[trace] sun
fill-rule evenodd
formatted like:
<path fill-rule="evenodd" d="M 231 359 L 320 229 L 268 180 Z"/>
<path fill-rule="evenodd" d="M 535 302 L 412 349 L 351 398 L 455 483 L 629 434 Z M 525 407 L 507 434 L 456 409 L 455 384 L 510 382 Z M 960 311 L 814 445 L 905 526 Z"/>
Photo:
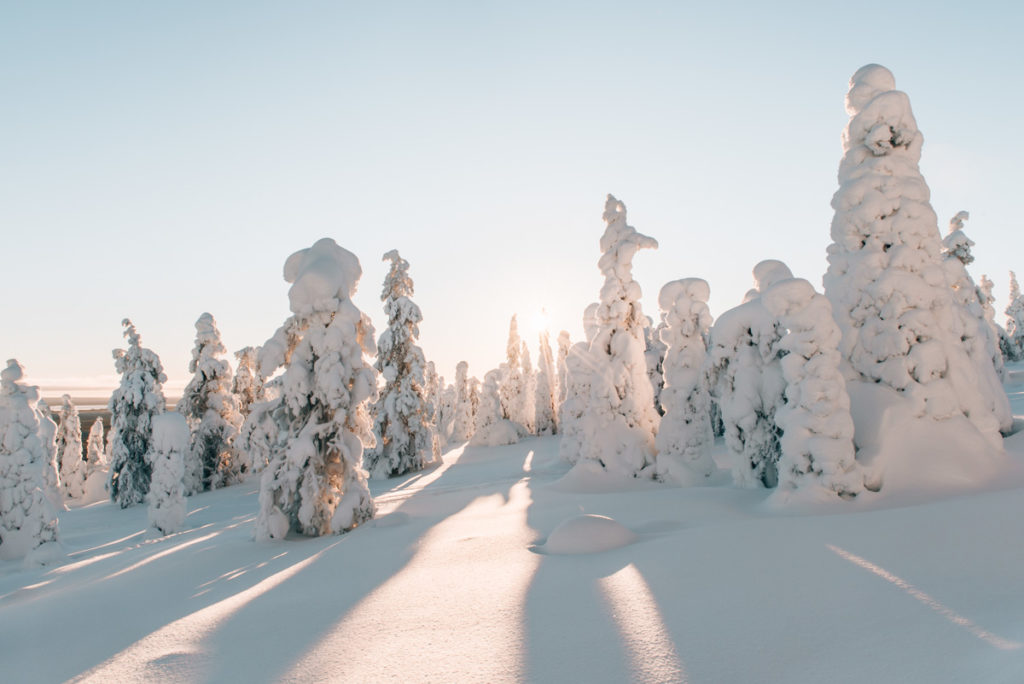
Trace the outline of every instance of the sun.
<path fill-rule="evenodd" d="M 550 325 L 550 320 L 545 307 L 539 310 L 534 312 L 530 322 L 532 330 L 536 333 L 540 333 L 548 330 Z"/>

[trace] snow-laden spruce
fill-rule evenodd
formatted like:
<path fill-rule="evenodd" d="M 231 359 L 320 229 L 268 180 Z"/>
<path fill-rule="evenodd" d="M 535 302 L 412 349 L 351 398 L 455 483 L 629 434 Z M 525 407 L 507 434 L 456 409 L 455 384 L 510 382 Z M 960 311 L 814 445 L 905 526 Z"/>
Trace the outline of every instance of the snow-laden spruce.
<path fill-rule="evenodd" d="M 150 524 L 164 536 L 182 530 L 186 516 L 186 507 L 184 486 L 185 458 L 191 448 L 190 431 L 184 415 L 169 412 L 154 417 L 149 458 L 153 471 L 149 497 L 148 516 Z"/>
<path fill-rule="evenodd" d="M 670 282 L 663 286 L 659 294 L 659 306 L 661 310 L 660 340 L 666 350 L 663 358 L 664 384 L 661 394 L 663 413 L 655 443 L 658 451 L 657 472 L 660 479 L 684 485 L 700 484 L 716 471 L 716 466 L 711 454 L 714 438 L 712 432 L 709 391 L 703 368 L 707 352 L 705 340 L 713 320 L 707 305 L 711 289 L 705 279 L 687 278 Z"/>
<path fill-rule="evenodd" d="M 923 141 L 906 94 L 896 90 L 893 75 L 883 66 L 873 64 L 860 68 L 852 77 L 845 107 L 851 118 L 843 134 L 843 157 L 838 171 L 839 188 L 831 201 L 835 212 L 831 229 L 832 243 L 828 249 L 829 267 L 823 281 L 842 335 L 841 349 L 848 379 L 888 386 L 912 401 L 916 415 L 942 420 L 964 414 L 993 447 L 1001 449 L 1000 422 L 986 393 L 992 385 L 970 358 L 960 338 L 963 331 L 941 263 L 941 240 L 929 190 L 918 168 Z"/>
<path fill-rule="evenodd" d="M 39 399 L 38 388 L 19 383 L 23 376 L 23 367 L 15 360 L 8 360 L 6 368 L 0 372 L 0 559 L 22 558 L 31 553 L 42 558 L 51 549 L 56 549 L 58 534 L 57 510 L 47 493 L 44 472 L 50 466 L 53 446 L 52 439 L 41 424 L 41 415 L 37 407 Z"/>
<path fill-rule="evenodd" d="M 1000 431 L 1007 432 L 1011 429 L 1013 420 L 1007 395 L 1002 385 L 1002 377 L 1004 373 L 1003 355 L 999 348 L 999 339 L 986 321 L 984 307 L 978 289 L 966 267 L 975 260 L 970 249 L 975 243 L 964 233 L 964 221 L 970 217 L 967 211 L 960 211 L 950 220 L 949 231 L 942 244 L 943 267 L 954 296 L 954 313 L 958 317 L 961 328 L 960 338 L 970 359 L 977 368 L 980 381 L 987 384 L 981 388 L 989 409 L 999 422 Z"/>
<path fill-rule="evenodd" d="M 781 430 L 781 454 L 777 466 L 779 491 L 784 492 L 800 489 L 809 491 L 810 498 L 816 498 L 819 491 L 845 499 L 852 498 L 862 491 L 864 478 L 855 460 L 854 425 L 850 410 L 850 401 L 840 367 L 839 346 L 841 335 L 834 320 L 828 299 L 815 291 L 810 283 L 802 279 L 788 279 L 774 284 L 762 294 L 761 303 L 776 318 L 784 332 L 777 346 L 783 353 L 780 363 L 785 383 L 785 404 L 777 409 L 775 420 Z"/>
<path fill-rule="evenodd" d="M 446 385 L 442 375 L 439 379 L 440 392 L 439 397 L 437 431 L 440 442 L 445 445 L 452 443 L 457 401 L 457 392 L 454 385 Z"/>
<path fill-rule="evenodd" d="M 227 351 L 212 315 L 204 312 L 195 322 L 196 336 L 188 369 L 193 375 L 177 405 L 178 412 L 185 416 L 191 432 L 191 446 L 185 465 L 185 490 L 187 495 L 236 483 L 241 477 L 241 464 L 234 443 L 243 422 L 232 387 L 232 373 L 230 365 L 222 357 Z"/>
<path fill-rule="evenodd" d="M 121 375 L 119 387 L 113 392 L 108 405 L 111 413 L 110 462 L 108 488 L 111 499 L 123 508 L 143 502 L 149 490 L 152 470 L 146 456 L 150 449 L 153 417 L 165 411 L 166 404 L 161 385 L 167 380 L 159 358 L 152 350 L 141 347 L 141 339 L 135 327 L 128 318 L 122 321 L 129 348 L 112 350 L 116 369 Z"/>
<path fill-rule="evenodd" d="M 595 320 L 598 303 L 592 303 L 585 308 L 583 318 L 585 340 L 571 345 L 566 351 L 565 364 L 565 397 L 559 408 L 559 424 L 562 437 L 559 442 L 559 453 L 562 458 L 573 464 L 579 461 L 583 443 L 586 437 L 582 430 L 582 419 L 590 399 L 591 387 L 591 378 L 594 371 L 594 364 L 590 355 L 590 345 L 597 333 Z M 567 332 L 564 336 L 564 343 L 570 342 Z"/>
<path fill-rule="evenodd" d="M 258 361 L 259 347 L 248 346 L 235 352 L 235 356 L 238 361 L 231 385 L 231 393 L 235 396 L 238 412 L 243 418 L 249 415 L 252 405 L 267 399 L 264 387 L 264 380 L 258 371 Z"/>
<path fill-rule="evenodd" d="M 995 321 L 995 297 L 993 293 L 994 282 L 983 273 L 977 286 L 977 296 L 982 308 L 983 317 L 992 337 L 996 340 L 996 345 L 999 356 L 995 363 L 1001 380 L 1005 381 L 1009 379 L 1008 371 L 1005 366 L 1007 343 L 1008 336 L 1004 328 Z"/>
<path fill-rule="evenodd" d="M 361 464 L 364 446 L 374 445 L 367 403 L 376 398 L 376 374 L 364 356 L 375 354 L 374 332 L 370 319 L 351 302 L 362 273 L 357 257 L 325 237 L 311 247 L 292 254 L 284 263 L 284 279 L 291 284 L 288 303 L 293 314 L 264 345 L 260 354 L 260 373 L 271 378 L 279 367 L 287 366 L 280 380 L 280 395 L 271 416 L 279 433 L 268 443 L 269 461 L 262 473 L 255 536 L 257 540 L 283 539 L 290 530 L 313 536 L 346 531 L 374 517 L 375 509 Z"/>
<path fill-rule="evenodd" d="M 590 395 L 579 422 L 580 457 L 598 462 L 606 471 L 621 475 L 654 477 L 655 473 L 655 439 L 659 417 L 654 405 L 653 389 L 647 373 L 644 330 L 647 322 L 640 305 L 641 289 L 631 274 L 633 257 L 639 249 L 657 249 L 657 240 L 639 233 L 627 223 L 626 206 L 612 195 L 608 195 L 603 216 L 607 227 L 600 241 L 602 256 L 597 264 L 604 277 L 596 319 L 597 331 L 590 345 L 588 360 L 592 365 Z"/>
<path fill-rule="evenodd" d="M 457 365 L 454 385 L 456 393 L 456 400 L 451 439 L 453 443 L 459 444 L 467 441 L 472 437 L 474 420 L 468 374 L 468 362 L 460 361 Z"/>
<path fill-rule="evenodd" d="M 524 412 L 524 405 L 526 393 L 526 380 L 523 373 L 522 359 L 523 345 L 518 331 L 517 316 L 513 315 L 510 321 L 509 332 L 506 350 L 506 363 L 501 366 L 503 373 L 499 389 L 503 417 L 515 423 L 522 429 L 526 423 Z"/>
<path fill-rule="evenodd" d="M 663 416 L 663 409 L 661 401 L 661 393 L 665 385 L 664 368 L 664 361 L 667 348 L 663 341 L 664 322 L 660 322 L 655 326 L 652 319 L 648 316 L 648 325 L 644 327 L 645 341 L 645 354 L 648 376 L 652 385 L 654 396 L 654 405 L 659 414 Z"/>
<path fill-rule="evenodd" d="M 519 429 L 517 425 L 505 418 L 500 393 L 500 388 L 503 378 L 507 376 L 501 369 L 494 369 L 486 373 L 479 397 L 479 404 L 476 416 L 473 435 L 469 442 L 470 446 L 500 446 L 518 443 L 519 438 Z"/>
<path fill-rule="evenodd" d="M 374 432 L 377 444 L 364 454 L 365 467 L 373 478 L 387 478 L 421 470 L 439 458 L 439 444 L 431 422 L 432 409 L 427 400 L 424 374 L 426 363 L 422 349 L 416 343 L 422 318 L 421 310 L 410 298 L 414 293 L 414 284 L 408 272 L 409 263 L 394 249 L 384 255 L 383 260 L 391 262 L 381 296 L 389 323 L 378 340 L 375 367 L 384 378 L 384 387 L 372 411 L 375 417 Z"/>
<path fill-rule="evenodd" d="M 41 440 L 48 453 L 43 472 L 46 494 L 58 511 L 67 510 L 63 489 L 60 479 L 60 466 L 58 460 L 59 454 L 56 441 L 58 430 L 56 420 L 49 406 L 45 400 L 39 398 L 34 406 L 39 417 Z"/>
<path fill-rule="evenodd" d="M 567 359 L 572 344 L 570 335 L 568 331 L 561 330 L 557 339 L 557 393 L 555 401 L 556 411 L 560 422 L 561 411 L 561 407 L 567 396 L 568 392 L 568 383 L 567 376 L 568 372 Z"/>
<path fill-rule="evenodd" d="M 558 433 L 556 400 L 559 389 L 557 383 L 549 334 L 547 330 L 542 330 L 539 334 L 539 346 L 538 369 L 536 376 L 535 407 L 535 430 L 537 435 L 550 435 Z"/>
<path fill-rule="evenodd" d="M 104 428 L 102 419 L 97 417 L 91 425 L 86 443 L 86 452 L 84 466 L 83 500 L 89 502 L 101 500 L 106 496 L 107 469 L 106 446 L 104 438 Z"/>
<path fill-rule="evenodd" d="M 79 412 L 68 394 L 63 394 L 56 438 L 56 449 L 60 470 L 60 478 L 64 496 L 69 499 L 81 499 L 83 495 L 87 469 L 83 454 L 82 432 Z"/>
<path fill-rule="evenodd" d="M 521 353 L 522 391 L 520 407 L 520 419 L 519 423 L 525 435 L 536 435 L 536 374 L 533 368 L 531 357 L 527 344 L 524 340 L 521 345 Z"/>
<path fill-rule="evenodd" d="M 424 388 L 426 400 L 426 405 L 429 410 L 428 420 L 441 446 L 445 446 L 445 440 L 438 428 L 441 397 L 442 381 L 437 372 L 435 363 L 429 360 L 426 365 L 424 377 Z"/>
<path fill-rule="evenodd" d="M 721 411 L 726 445 L 731 453 L 733 481 L 741 487 L 775 487 L 778 481 L 777 464 L 781 453 L 780 432 L 775 420 L 776 411 L 784 402 L 785 383 L 780 365 L 778 344 L 781 334 L 777 321 L 761 302 L 761 292 L 776 283 L 793 277 L 786 265 L 774 260 L 765 260 L 754 267 L 756 287 L 748 292 L 744 303 L 722 314 L 711 329 L 706 370 L 710 389 Z"/>
<path fill-rule="evenodd" d="M 1010 282 L 1008 302 L 1005 312 L 1007 319 L 1005 340 L 1003 344 L 1006 360 L 1014 362 L 1024 360 L 1024 299 L 1015 272 L 1010 270 L 1009 275 Z"/>

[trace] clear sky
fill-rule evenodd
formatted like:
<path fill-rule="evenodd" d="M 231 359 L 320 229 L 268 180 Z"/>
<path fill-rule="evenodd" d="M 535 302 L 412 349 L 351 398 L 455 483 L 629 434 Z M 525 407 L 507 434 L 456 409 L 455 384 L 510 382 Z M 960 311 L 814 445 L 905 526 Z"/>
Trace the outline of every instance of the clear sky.
<path fill-rule="evenodd" d="M 198 314 L 212 312 L 230 350 L 265 341 L 289 313 L 281 266 L 288 255 L 327 235 L 359 256 L 365 273 L 355 302 L 381 326 L 382 253 L 396 247 L 409 261 L 422 311 L 421 345 L 450 381 L 461 358 L 479 378 L 503 359 L 509 319 L 517 311 L 536 355 L 534 322 L 541 307 L 549 312 L 553 338 L 562 327 L 579 339 L 582 309 L 597 297 L 602 280 L 596 267 L 605 193 L 612 192 L 628 205 L 630 224 L 660 241 L 660 250 L 637 255 L 634 272 L 645 292 L 644 311 L 657 319 L 656 292 L 668 280 L 696 275 L 711 282 L 713 315 L 740 303 L 756 261 L 775 257 L 821 287 L 849 75 L 865 63 L 883 63 L 908 95 L 926 141 L 922 166 L 942 226 L 960 208 L 972 212 L 966 231 L 977 243 L 972 273 L 992 276 L 1003 308 L 1009 268 L 1024 267 L 1024 233 L 1021 220 L 1024 3 L 637 2 L 22 2 L 0 4 L 0 230 L 5 251 L 0 273 L 0 354 L 20 359 L 32 381 L 46 385 L 113 383 L 112 348 L 122 345 L 120 319 L 129 316 L 179 387 L 184 382 Z"/>

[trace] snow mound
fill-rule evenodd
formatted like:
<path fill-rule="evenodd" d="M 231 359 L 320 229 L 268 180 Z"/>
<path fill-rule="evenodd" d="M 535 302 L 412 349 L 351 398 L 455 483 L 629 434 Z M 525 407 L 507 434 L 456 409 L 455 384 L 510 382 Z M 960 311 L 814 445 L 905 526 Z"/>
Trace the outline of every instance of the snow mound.
<path fill-rule="evenodd" d="M 1006 454 L 993 448 L 988 440 L 964 417 L 958 416 L 939 421 L 927 416 L 915 417 L 912 402 L 883 385 L 852 381 L 847 385 L 851 400 L 851 412 L 855 425 L 855 442 L 858 448 L 857 460 L 866 468 L 865 484 L 871 489 L 879 489 L 883 497 L 914 495 L 930 496 L 979 490 L 995 483 L 1012 469 L 1013 464 Z"/>
<path fill-rule="evenodd" d="M 585 514 L 565 520 L 552 531 L 545 545 L 539 547 L 544 553 L 561 555 L 595 553 L 616 549 L 632 543 L 637 540 L 637 535 L 625 526 L 610 517 L 591 514 Z"/>
<path fill-rule="evenodd" d="M 604 470 L 598 461 L 581 460 L 574 466 L 561 478 L 548 486 L 547 489 L 560 492 L 569 493 L 597 494 L 654 489 L 664 486 L 647 479 L 632 477 Z"/>

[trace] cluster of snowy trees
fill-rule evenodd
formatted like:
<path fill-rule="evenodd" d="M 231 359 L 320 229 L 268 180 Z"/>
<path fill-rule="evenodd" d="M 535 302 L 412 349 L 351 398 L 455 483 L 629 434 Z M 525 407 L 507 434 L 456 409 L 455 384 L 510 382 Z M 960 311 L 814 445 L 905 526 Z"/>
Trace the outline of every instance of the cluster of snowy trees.
<path fill-rule="evenodd" d="M 625 203 L 607 196 L 598 267 L 605 279 L 597 300 L 583 311 L 584 339 L 575 343 L 562 330 L 554 350 L 546 330 L 537 339 L 536 365 L 512 315 L 504 362 L 478 379 L 460 362 L 448 385 L 418 344 L 421 310 L 414 302 L 410 264 L 393 249 L 382 257 L 391 264 L 380 294 L 388 325 L 379 337 L 352 299 L 362 274 L 358 258 L 327 237 L 291 255 L 284 264 L 291 314 L 263 346 L 238 350 L 233 371 L 213 315 L 198 318 L 188 384 L 174 412 L 167 411 L 162 363 L 127 318 L 123 322 L 127 347 L 113 352 L 121 383 L 109 400 L 111 426 L 105 442 L 102 421 L 93 422 L 84 450 L 79 412 L 65 395 L 57 425 L 35 389 L 20 383 L 23 368 L 12 359 L 0 376 L 0 558 L 39 553 L 58 544 L 58 515 L 66 500 L 89 500 L 103 490 L 122 508 L 148 501 L 151 525 L 163 535 L 183 526 L 188 495 L 259 477 L 258 540 L 341 533 L 366 522 L 376 513 L 367 480 L 413 473 L 438 462 L 445 445 L 503 446 L 531 435 L 559 435 L 562 457 L 621 476 L 652 478 L 682 485 L 702 485 L 718 472 L 711 451 L 716 436 L 723 436 L 735 484 L 847 500 L 884 483 L 859 464 L 851 396 L 867 385 L 888 391 L 921 420 L 963 419 L 996 450 L 1012 421 L 1003 384 L 1006 361 L 1024 361 L 1024 300 L 1013 272 L 1005 329 L 996 322 L 991 280 L 983 275 L 977 284 L 966 269 L 974 260 L 960 211 L 942 239 L 919 166 L 922 139 L 908 101 L 886 68 L 870 64 L 854 73 L 845 102 L 850 121 L 845 128 L 823 294 L 777 259 L 761 261 L 753 269 L 754 285 L 741 303 L 714 319 L 708 307 L 710 285 L 688 276 L 665 284 L 659 294 L 660 321 L 644 316 L 631 266 L 636 253 L 659 244 L 628 224 Z"/>

